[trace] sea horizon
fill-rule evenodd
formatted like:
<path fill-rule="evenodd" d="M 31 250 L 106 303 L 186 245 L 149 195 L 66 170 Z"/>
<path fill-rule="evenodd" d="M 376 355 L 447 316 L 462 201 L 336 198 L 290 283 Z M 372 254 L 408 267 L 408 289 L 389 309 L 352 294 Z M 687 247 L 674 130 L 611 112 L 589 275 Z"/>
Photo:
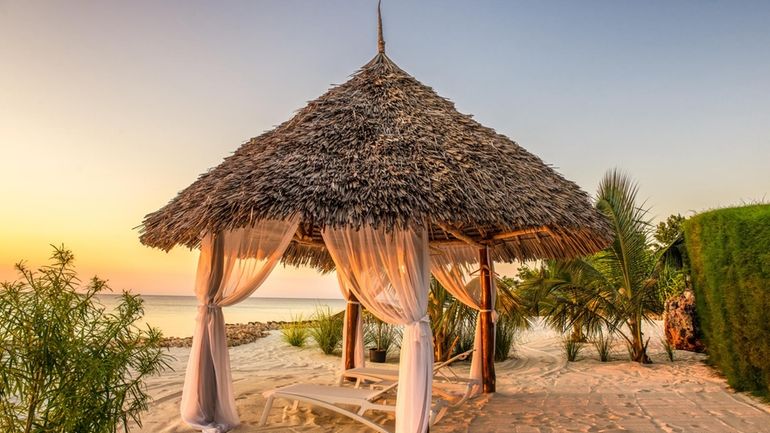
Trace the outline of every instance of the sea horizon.
<path fill-rule="evenodd" d="M 346 301 L 342 299 L 326 298 L 294 298 L 262 297 L 252 296 L 235 305 L 223 307 L 223 312 L 226 323 L 242 323 L 255 322 L 286 321 L 309 318 L 319 308 L 328 308 L 333 312 L 343 311 Z M 188 337 L 192 335 L 198 306 L 198 299 L 193 295 L 141 295 L 145 313 L 137 324 L 143 327 L 148 324 L 153 327 L 160 329 L 165 337 Z M 106 293 L 97 295 L 101 303 L 109 309 L 114 308 L 118 302 L 121 293 Z"/>

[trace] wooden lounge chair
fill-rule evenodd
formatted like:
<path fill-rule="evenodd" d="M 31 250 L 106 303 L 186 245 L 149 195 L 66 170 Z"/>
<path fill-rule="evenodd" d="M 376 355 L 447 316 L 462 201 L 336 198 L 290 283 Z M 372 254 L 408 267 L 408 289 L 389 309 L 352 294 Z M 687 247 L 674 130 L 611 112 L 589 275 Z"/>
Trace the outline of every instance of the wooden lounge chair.
<path fill-rule="evenodd" d="M 451 406 L 458 406 L 477 393 L 480 387 L 479 381 L 458 376 L 449 366 L 454 362 L 467 359 L 472 354 L 473 349 L 454 356 L 445 361 L 434 364 L 433 371 L 434 376 L 433 387 L 433 392 L 445 399 L 452 402 Z M 341 374 L 340 385 L 347 379 L 355 379 L 355 388 L 359 388 L 367 382 L 375 388 L 389 387 L 398 381 L 398 369 L 361 367 L 346 370 Z"/>
<path fill-rule="evenodd" d="M 395 406 L 383 402 L 381 403 L 375 402 L 382 399 L 384 394 L 393 388 L 395 384 L 384 389 L 354 388 L 314 384 L 295 384 L 262 393 L 267 400 L 258 426 L 265 426 L 270 411 L 272 407 L 274 399 L 281 398 L 294 402 L 294 409 L 301 402 L 328 409 L 352 419 L 380 433 L 391 433 L 387 428 L 365 417 L 364 414 L 370 411 L 395 412 Z M 432 405 L 430 425 L 441 420 L 447 409 L 447 405 L 442 399 Z M 351 410 L 342 406 L 356 408 Z"/>

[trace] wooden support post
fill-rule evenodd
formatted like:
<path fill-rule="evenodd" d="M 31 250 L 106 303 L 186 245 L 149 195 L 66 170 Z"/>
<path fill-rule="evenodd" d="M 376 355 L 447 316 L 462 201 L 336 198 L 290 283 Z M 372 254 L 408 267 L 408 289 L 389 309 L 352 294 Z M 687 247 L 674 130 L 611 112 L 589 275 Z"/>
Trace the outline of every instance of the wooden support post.
<path fill-rule="evenodd" d="M 492 303 L 492 292 L 493 288 L 490 261 L 488 247 L 481 247 L 479 251 L 481 302 L 481 307 L 482 311 L 478 312 L 481 316 L 480 324 L 482 337 L 481 342 L 481 353 L 476 355 L 481 355 L 482 377 L 482 387 L 484 393 L 494 393 L 496 390 L 496 381 L 494 365 L 495 343 L 495 326 L 493 321 L 492 312 L 494 306 Z"/>
<path fill-rule="evenodd" d="M 347 321 L 344 325 L 346 330 L 345 353 L 344 352 L 345 360 L 344 365 L 346 370 L 350 369 L 355 367 L 355 363 L 357 328 L 358 318 L 359 320 L 360 305 L 355 295 L 351 291 L 346 308 L 346 315 Z"/>

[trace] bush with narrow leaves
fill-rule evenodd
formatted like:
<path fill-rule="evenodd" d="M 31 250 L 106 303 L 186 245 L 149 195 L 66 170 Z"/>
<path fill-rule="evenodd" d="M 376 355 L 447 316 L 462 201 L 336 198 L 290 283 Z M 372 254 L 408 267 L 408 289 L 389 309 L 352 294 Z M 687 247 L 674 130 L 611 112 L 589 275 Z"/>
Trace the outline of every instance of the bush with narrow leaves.
<path fill-rule="evenodd" d="M 0 283 L 0 405 L 0 431 L 7 433 L 49 432 L 54 433 L 110 433 L 129 430 L 133 422 L 141 426 L 140 414 L 148 407 L 145 379 L 168 368 L 168 356 L 160 346 L 161 333 L 153 327 L 140 328 L 135 324 L 143 315 L 142 299 L 125 292 L 116 308 L 110 312 L 98 300 L 96 295 L 108 289 L 105 281 L 94 278 L 85 286 L 81 286 L 72 265 L 74 255 L 63 247 L 54 249 L 51 265 L 32 272 L 22 264 L 16 265 L 21 277 L 18 281 Z"/>
<path fill-rule="evenodd" d="M 304 347 L 309 336 L 309 330 L 301 315 L 296 317 L 292 316 L 289 322 L 281 326 L 281 332 L 283 340 L 292 346 L 297 347 Z"/>
<path fill-rule="evenodd" d="M 313 316 L 313 321 L 309 331 L 311 336 L 325 354 L 333 354 L 335 350 L 339 347 L 342 339 L 343 327 L 343 318 L 342 314 L 336 314 L 332 313 L 329 307 L 324 308 L 318 307 Z"/>

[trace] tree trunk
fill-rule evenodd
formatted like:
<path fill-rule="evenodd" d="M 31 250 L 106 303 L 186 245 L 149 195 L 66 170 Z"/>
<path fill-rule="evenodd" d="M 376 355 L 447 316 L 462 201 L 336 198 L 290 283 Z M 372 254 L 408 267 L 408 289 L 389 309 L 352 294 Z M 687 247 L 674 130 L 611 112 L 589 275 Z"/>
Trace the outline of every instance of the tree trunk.
<path fill-rule="evenodd" d="M 572 331 L 571 340 L 577 342 L 585 342 L 586 340 L 585 336 L 583 334 L 581 326 L 577 324 L 573 324 L 572 327 Z"/>
<path fill-rule="evenodd" d="M 652 362 L 648 356 L 646 350 L 646 345 L 643 340 L 643 335 L 641 327 L 641 317 L 635 317 L 628 321 L 629 329 L 632 335 L 632 354 L 631 354 L 633 361 L 645 364 L 651 364 Z"/>

